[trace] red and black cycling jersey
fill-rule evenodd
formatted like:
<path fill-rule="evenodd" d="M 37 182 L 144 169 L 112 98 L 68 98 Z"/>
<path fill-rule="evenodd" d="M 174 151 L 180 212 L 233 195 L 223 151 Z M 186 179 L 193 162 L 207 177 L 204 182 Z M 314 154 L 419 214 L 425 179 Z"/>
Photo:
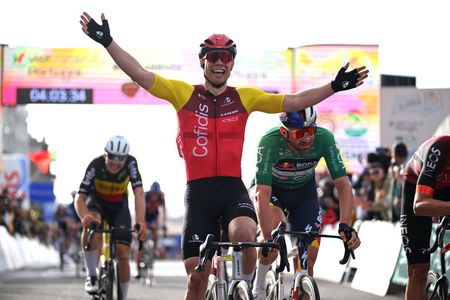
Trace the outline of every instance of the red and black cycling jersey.
<path fill-rule="evenodd" d="M 147 191 L 144 195 L 146 211 L 146 215 L 156 216 L 159 215 L 159 207 L 164 207 L 165 205 L 165 197 L 163 192 L 159 192 Z"/>
<path fill-rule="evenodd" d="M 450 199 L 440 199 L 443 197 L 435 196 L 440 194 L 440 191 L 446 190 L 450 191 L 450 135 L 444 135 L 442 136 L 434 137 L 424 142 L 413 155 L 406 165 L 403 175 L 406 181 L 411 183 L 416 184 L 416 193 L 422 193 L 441 200 L 450 200 Z"/>
<path fill-rule="evenodd" d="M 142 185 L 142 180 L 135 157 L 128 155 L 123 168 L 116 174 L 111 174 L 106 168 L 105 158 L 103 155 L 93 159 L 88 166 L 83 180 L 80 185 L 79 192 L 87 195 L 94 194 L 98 199 L 109 202 L 120 203 L 127 199 L 128 195 L 127 187 L 130 182 L 133 189 Z"/>
<path fill-rule="evenodd" d="M 191 85 L 182 81 L 166 79 L 156 74 L 155 83 L 149 91 L 152 95 L 168 101 L 173 105 L 177 112 L 179 126 L 177 140 L 178 149 L 180 154 L 185 160 L 187 177 L 188 181 L 201 178 L 220 176 L 241 177 L 241 160 L 246 124 L 249 114 L 254 111 L 260 111 L 272 113 L 281 112 L 284 95 L 267 93 L 260 89 L 250 87 L 242 88 L 228 87 L 221 95 L 214 95 L 205 89 L 204 85 Z"/>

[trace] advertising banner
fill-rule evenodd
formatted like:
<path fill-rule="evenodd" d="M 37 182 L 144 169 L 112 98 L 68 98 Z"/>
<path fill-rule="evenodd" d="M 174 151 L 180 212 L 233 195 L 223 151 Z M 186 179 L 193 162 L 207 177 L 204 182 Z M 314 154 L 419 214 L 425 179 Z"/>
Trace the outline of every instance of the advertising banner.
<path fill-rule="evenodd" d="M 293 93 L 308 88 L 322 85 L 332 80 L 341 66 L 350 61 L 350 69 L 360 66 L 366 66 L 370 71 L 369 76 L 361 87 L 336 94 L 316 106 L 319 113 L 318 125 L 328 128 L 333 132 L 342 151 L 342 158 L 349 172 L 361 172 L 366 154 L 373 151 L 380 146 L 380 119 L 379 115 L 380 79 L 378 64 L 378 47 L 373 45 L 313 45 L 279 51 L 274 50 L 245 52 L 239 52 L 229 82 L 230 86 L 255 86 L 269 92 L 278 93 Z M 167 104 L 167 102 L 154 97 L 131 80 L 115 63 L 105 49 L 74 49 L 4 48 L 3 105 L 13 105 L 43 103 L 66 104 Z M 196 85 L 204 80 L 195 48 L 189 51 L 179 49 L 139 49 L 130 52 L 140 63 L 143 67 L 167 78 L 180 80 Z"/>
<path fill-rule="evenodd" d="M 43 220 L 47 222 L 51 222 L 52 220 L 55 209 L 55 196 L 53 191 L 54 185 L 52 182 L 30 182 L 30 203 L 38 205 L 41 209 L 41 216 Z"/>
<path fill-rule="evenodd" d="M 23 207 L 29 207 L 29 192 L 30 170 L 30 165 L 29 160 L 27 156 L 23 154 L 3 154 L 3 170 L 1 178 L 0 186 L 3 188 L 7 188 L 9 193 L 14 194 L 18 197 L 23 198 Z"/>
<path fill-rule="evenodd" d="M 23 48 L 5 48 L 3 104 L 10 105 L 40 103 L 69 104 L 167 104 L 167 102 L 154 97 L 131 80 L 115 63 L 104 49 L 59 49 Z M 236 86 L 257 86 L 267 91 L 276 92 L 288 92 L 291 86 L 289 62 L 290 56 L 289 51 L 264 51 L 257 54 L 239 54 L 232 78 L 229 83 Z M 203 81 L 202 70 L 200 66 L 197 53 L 193 51 L 158 49 L 141 49 L 129 52 L 141 63 L 143 67 L 167 78 L 180 80 L 193 84 L 197 84 Z"/>
<path fill-rule="evenodd" d="M 363 85 L 355 89 L 337 93 L 316 106 L 319 115 L 317 124 L 326 128 L 334 133 L 336 140 L 342 151 L 342 155 L 348 171 L 355 172 L 360 172 L 364 163 L 365 154 L 373 151 L 380 146 L 379 104 L 380 94 L 380 77 L 378 63 L 378 46 L 372 45 L 313 45 L 292 49 L 294 58 L 293 73 L 293 90 L 300 90 L 321 85 L 334 78 L 338 70 L 348 62 L 350 63 L 349 71 L 355 67 L 366 66 L 370 73 Z"/>

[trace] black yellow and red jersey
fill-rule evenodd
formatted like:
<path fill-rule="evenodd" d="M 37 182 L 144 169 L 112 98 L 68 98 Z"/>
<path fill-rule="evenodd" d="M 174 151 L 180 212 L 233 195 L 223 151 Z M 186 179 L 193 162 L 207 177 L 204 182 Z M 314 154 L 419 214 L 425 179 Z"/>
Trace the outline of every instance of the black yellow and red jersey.
<path fill-rule="evenodd" d="M 220 176 L 241 177 L 241 161 L 246 124 L 249 114 L 254 111 L 273 113 L 281 112 L 284 95 L 267 93 L 260 89 L 249 87 L 242 88 L 228 87 L 221 95 L 214 95 L 205 89 L 204 85 L 191 85 L 182 81 L 166 79 L 156 74 L 155 83 L 149 91 L 152 95 L 168 101 L 173 105 L 177 112 L 179 126 L 177 139 L 178 151 L 185 161 L 187 178 L 188 181 L 201 178 Z"/>
<path fill-rule="evenodd" d="M 88 195 L 94 194 L 98 198 L 104 201 L 118 203 L 122 202 L 127 199 L 128 195 L 127 189 L 130 182 L 133 189 L 142 185 L 142 179 L 138 167 L 137 160 L 132 155 L 128 155 L 123 168 L 116 174 L 112 174 L 106 170 L 105 157 L 102 155 L 91 161 L 86 170 L 84 178 L 80 185 L 79 192 Z"/>

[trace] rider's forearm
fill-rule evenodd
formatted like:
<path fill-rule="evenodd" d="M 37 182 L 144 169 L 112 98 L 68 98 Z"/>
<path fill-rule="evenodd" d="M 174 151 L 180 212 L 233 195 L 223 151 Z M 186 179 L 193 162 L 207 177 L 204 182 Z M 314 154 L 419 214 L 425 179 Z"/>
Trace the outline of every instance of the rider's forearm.
<path fill-rule="evenodd" d="M 75 199 L 75 208 L 76 212 L 80 219 L 83 219 L 88 212 L 88 207 L 87 209 L 86 202 L 87 198 L 84 194 L 80 194 L 79 193 L 78 198 Z"/>
<path fill-rule="evenodd" d="M 414 213 L 418 216 L 439 216 L 450 215 L 450 202 L 436 199 L 429 197 L 424 196 L 422 193 L 415 201 L 413 208 L 414 208 Z"/>
<path fill-rule="evenodd" d="M 151 72 L 144 69 L 141 65 L 134 57 L 124 50 L 113 40 L 112 43 L 106 48 L 109 54 L 119 67 L 123 71 L 134 81 L 142 87 L 147 90 L 153 86 L 154 80 L 155 75 Z"/>
<path fill-rule="evenodd" d="M 142 187 L 137 187 L 132 191 L 134 191 L 135 201 L 135 211 L 136 223 L 140 223 L 142 224 L 144 223 L 145 215 L 145 209 L 144 192 Z"/>
<path fill-rule="evenodd" d="M 301 91 L 295 94 L 286 95 L 283 103 L 283 111 L 288 112 L 296 111 L 301 110 L 314 105 L 324 100 L 330 96 L 334 94 L 334 92 L 331 87 L 331 83 L 327 83 L 319 87 L 312 88 Z"/>
<path fill-rule="evenodd" d="M 263 234 L 264 240 L 268 240 L 271 238 L 272 224 L 272 213 L 270 203 L 271 187 L 257 185 L 256 190 L 255 197 L 255 201 L 259 225 Z"/>
<path fill-rule="evenodd" d="M 338 193 L 339 201 L 340 219 L 340 223 L 344 223 L 350 226 L 352 218 L 352 214 L 354 207 L 354 199 L 351 184 L 346 176 L 334 180 L 335 185 Z"/>

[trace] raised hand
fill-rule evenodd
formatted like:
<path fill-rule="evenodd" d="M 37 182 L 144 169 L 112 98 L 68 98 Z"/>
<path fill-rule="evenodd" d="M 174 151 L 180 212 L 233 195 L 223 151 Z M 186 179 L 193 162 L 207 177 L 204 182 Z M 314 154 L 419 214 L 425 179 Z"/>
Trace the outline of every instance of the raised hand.
<path fill-rule="evenodd" d="M 99 25 L 88 13 L 84 12 L 80 17 L 80 23 L 82 27 L 83 32 L 89 36 L 93 40 L 103 45 L 105 48 L 109 46 L 113 40 L 110 34 L 110 31 L 108 21 L 103 13 L 101 15 L 102 25 Z"/>
<path fill-rule="evenodd" d="M 369 70 L 367 70 L 365 66 L 353 69 L 352 71 L 346 72 L 349 66 L 349 64 L 347 61 L 346 65 L 341 68 L 335 78 L 331 83 L 332 88 L 335 93 L 340 91 L 352 89 L 359 86 L 363 84 L 363 80 L 368 77 Z"/>

